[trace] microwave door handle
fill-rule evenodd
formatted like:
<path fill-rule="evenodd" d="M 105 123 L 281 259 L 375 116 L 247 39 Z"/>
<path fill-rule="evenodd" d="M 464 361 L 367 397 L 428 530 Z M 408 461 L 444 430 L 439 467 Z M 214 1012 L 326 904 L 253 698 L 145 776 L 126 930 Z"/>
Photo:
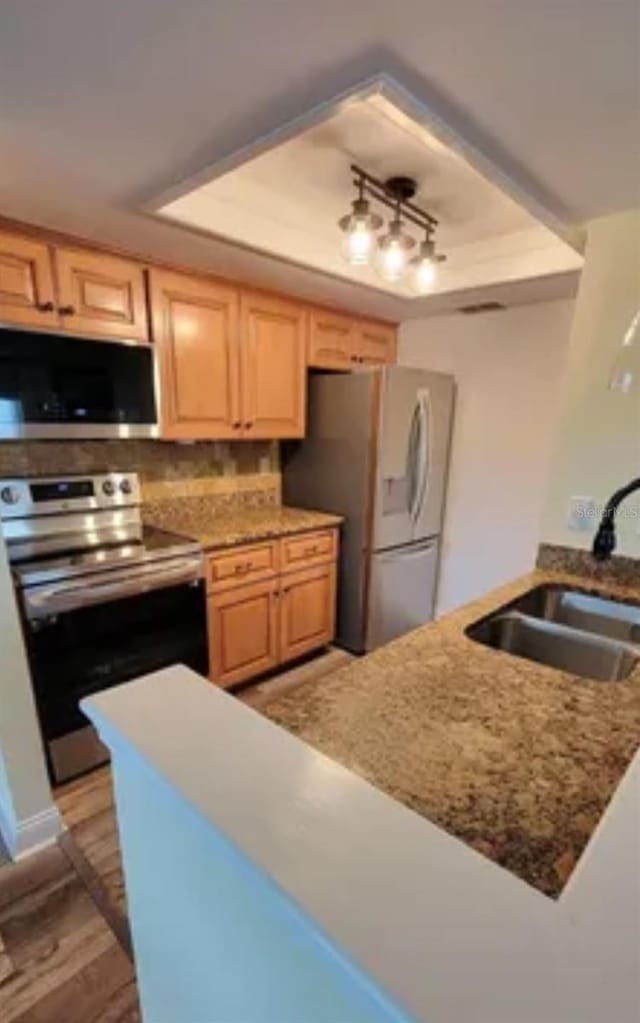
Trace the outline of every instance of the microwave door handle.
<path fill-rule="evenodd" d="M 60 585 L 47 588 L 35 593 L 24 592 L 24 601 L 28 618 L 33 619 L 97 604 L 140 594 L 170 585 L 195 581 L 202 577 L 202 564 L 199 558 L 189 560 L 181 565 L 162 568 L 156 571 L 142 573 L 112 582 L 87 585 Z"/>
<path fill-rule="evenodd" d="M 415 524 L 422 512 L 431 474 L 431 408 L 429 391 L 425 389 L 419 389 L 417 406 L 419 429 L 417 450 L 418 472 L 418 481 L 415 492 L 415 500 L 412 507 L 412 516 Z"/>

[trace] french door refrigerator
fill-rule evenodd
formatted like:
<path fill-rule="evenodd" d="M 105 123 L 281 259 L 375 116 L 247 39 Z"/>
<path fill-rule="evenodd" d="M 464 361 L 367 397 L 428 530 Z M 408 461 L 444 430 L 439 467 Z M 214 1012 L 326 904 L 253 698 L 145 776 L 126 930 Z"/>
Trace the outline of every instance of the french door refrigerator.
<path fill-rule="evenodd" d="M 455 392 L 453 376 L 394 366 L 363 369 L 349 374 L 315 373 L 309 377 L 308 429 L 306 439 L 283 448 L 283 493 L 286 504 L 334 512 L 345 517 L 341 539 L 336 642 L 357 653 L 371 650 L 433 618 Z"/>

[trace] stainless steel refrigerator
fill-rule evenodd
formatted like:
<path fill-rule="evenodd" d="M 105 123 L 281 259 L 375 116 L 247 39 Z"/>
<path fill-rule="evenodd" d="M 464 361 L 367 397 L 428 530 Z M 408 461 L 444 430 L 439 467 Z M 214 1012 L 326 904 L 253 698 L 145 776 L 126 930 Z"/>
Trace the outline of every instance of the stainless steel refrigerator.
<path fill-rule="evenodd" d="M 315 373 L 309 379 L 308 433 L 304 440 L 283 449 L 283 493 L 285 503 L 339 513 L 345 518 L 341 539 L 338 603 L 337 643 L 356 652 L 371 650 L 433 618 L 455 392 L 453 376 L 397 366 L 378 369 L 364 369 L 348 374 Z"/>

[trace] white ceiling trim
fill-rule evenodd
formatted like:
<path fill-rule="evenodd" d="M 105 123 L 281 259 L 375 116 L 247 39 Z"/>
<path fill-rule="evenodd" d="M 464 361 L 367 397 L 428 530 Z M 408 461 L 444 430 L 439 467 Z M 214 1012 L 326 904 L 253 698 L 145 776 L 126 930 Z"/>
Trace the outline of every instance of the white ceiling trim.
<path fill-rule="evenodd" d="M 415 124 L 433 135 L 444 145 L 460 156 L 476 171 L 501 190 L 577 252 L 583 253 L 587 234 L 581 226 L 567 224 L 523 183 L 503 170 L 488 154 L 469 142 L 429 105 L 418 99 L 394 78 L 386 74 L 378 74 L 312 108 L 306 112 L 277 126 L 250 143 L 207 165 L 197 172 L 157 193 L 143 203 L 141 211 L 155 215 L 166 205 L 226 174 L 252 159 L 288 141 L 328 120 L 346 106 L 378 95 L 396 106 Z"/>

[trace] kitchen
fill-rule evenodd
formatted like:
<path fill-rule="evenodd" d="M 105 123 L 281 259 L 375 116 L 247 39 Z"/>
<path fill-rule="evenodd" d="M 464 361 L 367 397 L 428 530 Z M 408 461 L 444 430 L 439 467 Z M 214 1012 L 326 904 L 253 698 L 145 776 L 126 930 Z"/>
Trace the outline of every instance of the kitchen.
<path fill-rule="evenodd" d="M 426 148 L 436 174 L 470 200 L 458 222 L 408 190 L 411 141 L 393 166 L 344 152 L 314 114 L 218 176 L 209 169 L 154 197 L 147 236 L 80 228 L 11 208 L 0 224 L 1 373 L 0 450 L 5 723 L 0 742 L 16 819 L 2 807 L 2 832 L 15 858 L 56 839 L 65 818 L 64 855 L 85 860 L 83 885 L 100 891 L 100 870 L 73 814 L 93 791 L 125 856 L 129 922 L 118 865 L 119 934 L 130 924 L 146 1019 L 155 1019 L 163 1001 L 201 1016 L 224 1003 L 230 1018 L 300 1018 L 295 985 L 250 927 L 251 947 L 272 966 L 280 994 L 269 1017 L 251 999 L 274 981 L 241 978 L 230 949 L 217 948 L 231 987 L 215 993 L 198 965 L 196 990 L 184 991 L 187 963 L 169 935 L 160 951 L 147 940 L 163 926 L 148 908 L 173 882 L 161 848 L 198 868 L 187 815 L 169 800 L 170 787 L 208 823 L 201 844 L 224 874 L 208 838 L 219 831 L 291 899 L 335 949 L 341 971 L 356 963 L 354 984 L 378 990 L 362 1018 L 465 1018 L 464 997 L 479 997 L 487 1018 L 516 1020 L 517 997 L 537 980 L 538 1020 L 562 1004 L 567 1018 L 596 1019 L 612 993 L 570 983 L 580 951 L 562 979 L 548 980 L 554 959 L 517 965 L 512 993 L 499 995 L 491 941 L 482 954 L 483 980 L 474 979 L 472 962 L 481 952 L 438 910 L 464 981 L 458 994 L 424 926 L 427 894 L 438 881 L 451 909 L 457 900 L 443 864 L 416 900 L 416 925 L 441 973 L 429 993 L 404 941 L 379 954 L 363 937 L 386 899 L 365 906 L 364 889 L 344 917 L 330 892 L 360 891 L 353 864 L 364 857 L 377 892 L 392 886 L 410 919 L 410 877 L 401 883 L 399 835 L 442 848 L 462 877 L 475 878 L 541 936 L 584 891 L 629 793 L 640 732 L 637 680 L 637 490 L 616 508 L 616 553 L 597 562 L 590 552 L 604 501 L 637 474 L 637 414 L 630 361 L 637 358 L 637 212 L 592 218 L 584 231 L 515 194 L 507 180 L 476 179 L 478 163 L 453 146 Z M 391 208 L 414 233 L 415 268 L 440 275 L 427 298 L 410 296 L 405 283 L 376 285 L 368 263 L 335 263 L 339 241 L 362 245 L 351 218 L 386 218 Z M 325 179 L 336 207 L 317 205 L 327 235 L 305 261 L 286 219 L 305 189 L 290 173 L 297 160 L 306 182 L 340 151 L 340 177 Z M 328 122 L 363 145 L 371 124 L 395 138 L 409 101 L 381 128 L 398 93 L 386 82 L 332 108 Z M 620 967 L 619 1020 L 631 1019 L 628 963 L 638 936 L 613 897 L 609 919 L 627 937 Z M 192 950 L 218 937 L 193 914 L 193 890 L 170 910 Z M 276 239 L 260 204 L 260 184 L 267 184 L 281 231 Z M 366 855 L 365 835 L 388 835 L 391 874 L 385 874 L 383 848 Z M 325 852 L 328 873 L 313 876 L 310 835 Z M 222 237 L 236 264 L 204 265 Z M 120 834 L 115 828 L 106 747 L 113 753 Z M 143 878 L 145 843 L 157 853 L 155 878 Z M 319 1020 L 340 1016 L 340 994 L 318 1011 Z M 198 897 L 213 910 L 221 897 L 204 886 Z M 627 853 L 617 860 L 629 886 L 635 884 Z M 156 954 L 181 965 L 164 976 Z M 346 844 L 340 868 L 335 845 L 342 828 Z M 479 237 L 481 209 L 496 217 Z M 144 758 L 148 789 L 135 773 Z M 292 844 L 280 846 L 279 820 Z"/>

